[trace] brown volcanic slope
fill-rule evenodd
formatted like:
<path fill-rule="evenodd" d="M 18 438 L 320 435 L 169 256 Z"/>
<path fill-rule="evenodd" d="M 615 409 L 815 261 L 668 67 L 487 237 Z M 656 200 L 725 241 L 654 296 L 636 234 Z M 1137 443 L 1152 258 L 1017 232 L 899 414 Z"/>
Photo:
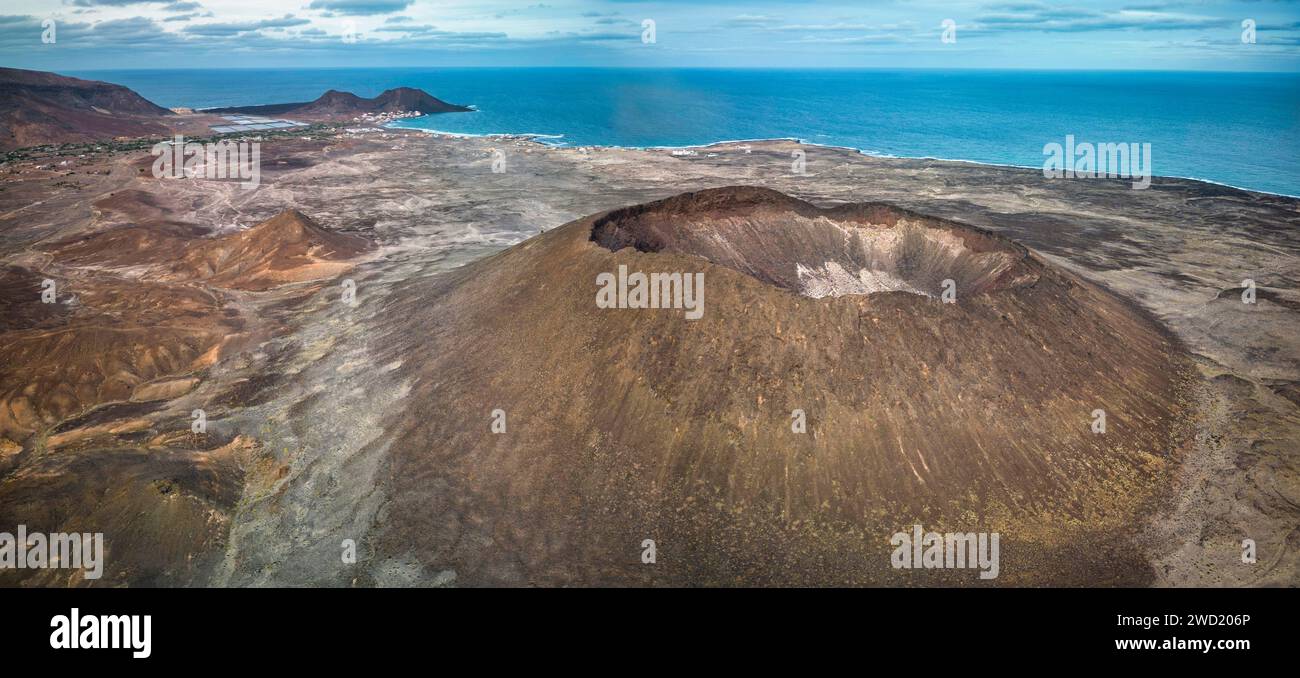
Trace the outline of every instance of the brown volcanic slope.
<path fill-rule="evenodd" d="M 95 202 L 97 212 L 122 225 L 44 247 L 43 271 L 12 266 L 0 271 L 2 323 L 0 338 L 0 521 L 50 531 L 107 531 L 107 567 L 99 586 L 203 583 L 220 560 L 231 516 L 248 484 L 245 473 L 274 478 L 254 441 L 242 436 L 190 432 L 191 407 L 201 407 L 215 422 L 223 416 L 230 397 L 194 397 L 208 387 L 240 388 L 230 375 L 246 353 L 283 329 L 266 307 L 306 298 L 321 285 L 278 286 L 333 277 L 352 265 L 344 260 L 370 248 L 366 240 L 325 230 L 294 210 L 286 211 L 249 229 L 216 237 L 198 237 L 198 226 L 165 220 L 147 194 L 124 190 Z M 0 573 L 0 585 L 86 585 L 79 570 L 7 570 Z M 46 278 L 57 281 L 58 304 L 40 303 L 41 281 Z M 223 370 L 227 381 L 212 377 L 212 370 Z"/>
<path fill-rule="evenodd" d="M 348 118 L 364 113 L 395 112 L 418 112 L 426 113 L 469 112 L 474 109 L 445 102 L 419 89 L 402 87 L 388 90 L 373 98 L 367 99 L 348 92 L 329 90 L 313 102 L 305 102 L 207 109 L 205 113 L 238 113 L 268 115 L 286 115 L 309 119 L 333 119 Z"/>
<path fill-rule="evenodd" d="M 150 102 L 126 87 L 103 82 L 78 79 L 45 72 L 0 67 L 0 150 L 47 144 L 103 140 L 118 136 L 143 136 L 167 133 L 166 120 L 173 113 Z"/>
<path fill-rule="evenodd" d="M 403 361 L 397 373 L 410 380 L 407 410 L 389 415 L 389 516 L 371 537 L 377 560 L 411 558 L 431 571 L 454 569 L 459 584 L 798 584 L 979 583 L 975 571 L 891 569 L 889 536 L 916 523 L 941 532 L 996 530 L 1001 536 L 1001 584 L 1143 583 L 1148 575 L 1131 543 L 1130 527 L 1160 489 L 1178 443 L 1184 358 L 1181 347 L 1136 307 L 992 233 L 872 203 L 823 209 L 770 190 L 735 187 L 700 192 L 584 218 L 440 277 L 414 282 L 389 303 L 380 360 Z M 595 304 L 597 276 L 623 265 L 630 271 L 705 273 L 704 318 L 688 321 L 681 310 L 600 309 Z M 935 299 L 945 278 L 958 283 L 955 305 Z M 640 563 L 644 539 L 656 540 L 657 564 Z M 1107 433 L 1091 433 L 1092 411 L 1107 411 Z M 807 412 L 807 434 L 790 430 L 794 409 Z M 507 414 L 506 433 L 489 430 L 495 408 Z"/>
<path fill-rule="evenodd" d="M 105 403 L 152 399 L 155 394 L 168 392 L 168 378 L 186 377 L 215 363 L 227 345 L 237 345 L 248 336 L 247 319 L 228 306 L 223 290 L 264 291 L 284 284 L 332 278 L 353 266 L 348 260 L 369 248 L 367 240 L 329 231 L 290 209 L 247 230 L 212 238 L 188 238 L 179 226 L 161 222 L 124 226 L 52 245 L 49 252 L 62 268 L 57 280 L 60 304 L 41 304 L 41 274 L 13 267 L 5 273 L 9 291 L 0 297 L 7 318 L 0 341 L 7 357 L 0 373 L 0 436 L 17 441 Z"/>
<path fill-rule="evenodd" d="M 0 335 L 0 348 L 6 356 L 0 371 L 0 436 L 19 442 L 34 432 L 45 430 L 101 404 L 125 401 L 155 379 L 198 371 L 213 363 L 221 345 L 239 336 L 244 324 L 239 318 L 222 316 L 220 302 L 201 290 L 149 282 L 125 281 L 98 274 L 74 280 L 58 278 L 60 304 L 50 305 L 39 302 L 41 276 L 24 270 L 19 278 L 22 308 L 58 307 L 57 321 L 12 328 Z"/>
<path fill-rule="evenodd" d="M 329 278 L 352 266 L 346 261 L 369 249 L 369 243 L 360 237 L 325 230 L 297 210 L 287 210 L 248 229 L 213 238 L 188 238 L 176 233 L 177 227 L 164 224 L 132 226 L 107 230 L 55 245 L 60 261 L 81 265 L 106 264 L 118 267 L 144 266 L 157 276 L 169 280 L 202 280 L 218 287 L 243 290 L 264 290 L 288 283 Z"/>

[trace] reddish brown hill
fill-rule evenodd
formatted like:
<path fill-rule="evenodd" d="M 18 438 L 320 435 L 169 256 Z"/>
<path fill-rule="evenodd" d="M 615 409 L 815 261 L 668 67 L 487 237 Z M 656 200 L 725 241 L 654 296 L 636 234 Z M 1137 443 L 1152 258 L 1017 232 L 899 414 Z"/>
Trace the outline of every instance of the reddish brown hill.
<path fill-rule="evenodd" d="M 183 227 L 167 222 L 154 222 L 115 228 L 55 244 L 51 249 L 61 263 L 78 266 L 142 267 L 167 280 L 201 280 L 213 285 L 230 289 L 263 290 L 287 283 L 330 278 L 353 266 L 347 261 L 369 248 L 369 243 L 360 237 L 325 230 L 300 212 L 288 210 L 245 230 L 209 238 L 196 238 Z"/>
<path fill-rule="evenodd" d="M 167 133 L 166 120 L 173 113 L 148 101 L 128 88 L 104 82 L 84 80 L 45 72 L 0 68 L 0 150 L 45 144 L 105 140 L 118 136 L 143 136 Z"/>
<path fill-rule="evenodd" d="M 235 289 L 262 290 L 286 283 L 329 278 L 351 267 L 347 261 L 369 248 L 368 242 L 361 238 L 325 230 L 297 210 L 288 210 L 247 230 L 216 238 L 196 241 L 170 270 L 181 278 L 202 279 L 214 285 Z"/>

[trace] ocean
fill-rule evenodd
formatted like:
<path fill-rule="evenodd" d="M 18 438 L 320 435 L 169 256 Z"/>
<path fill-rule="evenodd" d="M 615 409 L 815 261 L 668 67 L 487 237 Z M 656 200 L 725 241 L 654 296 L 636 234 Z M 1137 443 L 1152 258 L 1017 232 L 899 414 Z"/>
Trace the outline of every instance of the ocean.
<path fill-rule="evenodd" d="M 162 106 L 204 107 L 310 101 L 331 87 L 369 97 L 398 85 L 420 88 L 447 102 L 476 106 L 478 112 L 434 115 L 400 122 L 402 126 L 462 134 L 532 134 L 548 144 L 642 147 L 675 147 L 729 140 L 792 138 L 810 143 L 849 147 L 876 155 L 951 159 L 1042 168 L 1045 144 L 1064 144 L 1069 134 L 1078 142 L 1150 144 L 1152 174 L 1194 178 L 1255 190 L 1300 197 L 1300 73 L 1263 73 L 1095 71 L 636 69 L 550 68 L 369 68 L 365 69 L 88 71 L 69 74 L 123 84 Z"/>

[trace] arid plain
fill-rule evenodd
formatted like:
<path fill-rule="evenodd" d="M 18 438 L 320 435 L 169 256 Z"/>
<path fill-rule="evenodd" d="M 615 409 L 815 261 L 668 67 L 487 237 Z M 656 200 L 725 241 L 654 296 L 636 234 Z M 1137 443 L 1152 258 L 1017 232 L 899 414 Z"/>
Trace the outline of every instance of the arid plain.
<path fill-rule="evenodd" d="M 313 133 L 263 142 L 261 187 L 249 191 L 232 182 L 153 178 L 148 151 L 23 160 L 4 165 L 0 195 L 0 252 L 4 266 L 0 430 L 0 524 L 23 523 L 50 531 L 103 531 L 108 551 L 104 578 L 94 583 L 69 570 L 7 571 L 0 583 L 31 585 L 199 585 L 858 584 L 969 584 L 970 578 L 903 576 L 889 568 L 889 533 L 933 517 L 942 526 L 959 514 L 920 503 L 875 515 L 825 541 L 837 523 L 779 513 L 749 533 L 723 463 L 704 454 L 670 473 L 698 481 L 701 492 L 634 507 L 645 495 L 622 488 L 620 436 L 650 438 L 662 432 L 612 429 L 630 421 L 669 421 L 690 377 L 654 374 L 685 325 L 636 326 L 635 347 L 565 340 L 564 259 L 535 267 L 547 275 L 504 277 L 514 264 L 562 251 L 579 218 L 703 189 L 740 185 L 772 188 L 820 207 L 875 201 L 988 230 L 1026 246 L 1045 263 L 1132 305 L 1162 331 L 1148 334 L 1170 360 L 1167 443 L 1122 451 L 1134 475 L 1080 463 L 1059 489 L 983 512 L 983 495 L 965 508 L 1005 534 L 1001 585 L 1295 586 L 1300 571 L 1300 201 L 1186 180 L 1158 178 L 1144 191 L 1123 180 L 1045 179 L 1040 171 L 940 161 L 892 159 L 782 141 L 719 144 L 686 156 L 663 150 L 552 147 L 514 138 L 454 138 L 392 129 L 358 134 Z M 736 368 L 712 388 L 737 390 L 792 376 L 818 384 L 817 367 L 852 368 L 824 349 L 798 376 L 759 349 L 788 341 L 729 334 L 726 323 L 710 326 L 718 360 Z M 728 443 L 676 442 L 685 449 L 743 446 L 748 426 L 788 429 L 789 421 L 711 421 L 780 410 L 758 402 L 689 415 Z M 745 332 L 761 326 L 790 337 L 813 330 L 765 314 L 796 297 L 771 290 L 755 293 Z M 656 523 L 691 546 L 678 551 L 661 535 L 658 570 L 641 567 L 638 533 L 670 504 L 681 511 Z M 712 312 L 737 318 L 750 283 L 710 268 Z M 896 401 L 926 392 L 931 366 L 893 361 Z M 1098 344 L 1086 361 L 1119 374 L 1145 346 Z M 564 469 L 529 470 L 567 462 L 602 467 L 601 485 L 555 486 Z M 470 293 L 466 278 L 485 271 L 519 286 Z M 1082 357 L 1035 354 L 1031 340 L 1022 347 L 1024 365 L 1067 364 Z M 1049 425 L 1088 432 L 1090 406 Z M 511 419 L 507 433 L 493 439 L 491 412 L 500 406 Z M 590 409 L 594 392 L 636 395 Z M 1258 563 L 1242 563 L 1242 540 L 1257 542 Z M 603 374 L 628 382 L 623 392 L 588 380 Z M 1031 473 L 1055 464 L 1048 454 L 1015 469 Z M 338 557 L 346 538 L 358 544 L 357 564 Z M 55 281 L 58 304 L 40 302 L 46 279 Z M 1117 303 L 1093 318 L 1108 323 L 1128 307 Z M 791 172 L 794 150 L 806 152 L 806 174 Z M 970 339 L 936 334 L 927 350 Z M 590 454 L 547 456 L 565 442 Z M 1255 304 L 1242 303 L 1247 278 L 1258 285 Z M 1110 420 L 1120 437 L 1127 420 L 1120 406 Z M 607 421 L 602 406 L 633 409 Z M 1006 509 L 1034 515 L 1033 520 L 998 517 Z M 194 411 L 202 410 L 206 431 L 192 430 Z M 975 453 L 948 446 L 937 457 Z M 943 423 L 919 421 L 918 436 Z M 1033 409 L 1031 393 L 1014 405 Z"/>

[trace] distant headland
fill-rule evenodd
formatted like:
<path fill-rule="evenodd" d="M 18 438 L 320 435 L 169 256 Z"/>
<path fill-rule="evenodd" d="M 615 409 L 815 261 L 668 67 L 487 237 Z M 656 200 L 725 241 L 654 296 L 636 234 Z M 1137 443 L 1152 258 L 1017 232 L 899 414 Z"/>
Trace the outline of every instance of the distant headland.
<path fill-rule="evenodd" d="M 474 109 L 445 102 L 421 90 L 407 87 L 392 88 L 371 99 L 331 89 L 314 101 L 198 110 L 179 108 L 169 110 L 150 101 L 127 87 L 105 82 L 75 78 L 47 72 L 0 67 L 0 151 L 51 144 L 98 142 L 180 134 L 194 136 L 237 130 L 225 116 L 246 116 L 287 115 L 302 123 L 344 123 L 358 118 L 382 120 L 392 117 L 453 112 L 468 112 Z M 284 127 L 288 124 L 274 124 L 261 127 Z"/>
<path fill-rule="evenodd" d="M 214 114 L 287 115 L 307 119 L 325 119 L 334 120 L 367 113 L 400 113 L 419 112 L 423 113 L 472 112 L 472 108 L 445 102 L 421 90 L 407 87 L 386 90 L 375 98 L 364 98 L 348 92 L 329 90 L 314 101 L 205 109 L 201 112 Z"/>

